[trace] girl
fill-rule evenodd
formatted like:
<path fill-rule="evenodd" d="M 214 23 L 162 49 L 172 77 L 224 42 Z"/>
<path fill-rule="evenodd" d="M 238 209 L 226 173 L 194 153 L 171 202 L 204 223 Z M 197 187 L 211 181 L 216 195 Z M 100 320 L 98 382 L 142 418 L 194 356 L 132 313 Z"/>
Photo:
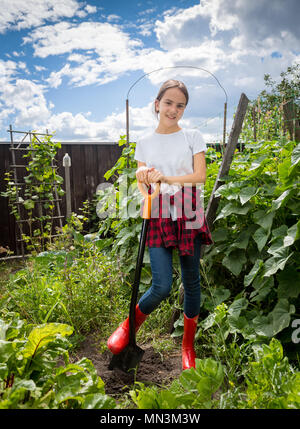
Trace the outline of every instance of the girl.
<path fill-rule="evenodd" d="M 194 340 L 200 308 L 200 279 L 199 266 L 201 245 L 208 245 L 213 243 L 199 200 L 201 191 L 195 186 L 206 182 L 206 166 L 205 157 L 206 145 L 200 133 L 196 130 L 181 128 L 178 123 L 182 117 L 189 100 L 189 95 L 186 87 L 182 82 L 175 80 L 168 80 L 161 87 L 154 103 L 156 113 L 159 119 L 158 125 L 155 131 L 139 140 L 136 145 L 135 158 L 139 164 L 136 173 L 137 180 L 149 186 L 153 183 L 160 182 L 160 196 L 152 201 L 151 218 L 149 222 L 146 244 L 149 248 L 150 260 L 152 275 L 152 284 L 150 288 L 140 299 L 136 307 L 135 322 L 137 331 L 147 317 L 160 303 L 163 299 L 169 296 L 172 284 L 172 253 L 174 248 L 178 249 L 180 260 L 182 281 L 184 288 L 184 332 L 182 344 L 182 370 L 188 369 L 195 366 Z M 113 354 L 119 354 L 129 342 L 129 318 L 127 318 L 108 339 L 107 345 Z"/>

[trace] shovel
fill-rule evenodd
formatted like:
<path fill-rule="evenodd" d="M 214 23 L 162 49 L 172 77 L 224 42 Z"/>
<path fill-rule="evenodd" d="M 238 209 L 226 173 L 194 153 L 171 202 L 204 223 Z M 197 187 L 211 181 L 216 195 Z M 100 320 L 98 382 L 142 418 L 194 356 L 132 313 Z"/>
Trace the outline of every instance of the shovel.
<path fill-rule="evenodd" d="M 128 373 L 128 372 L 137 370 L 139 364 L 143 356 L 144 352 L 136 343 L 135 320 L 135 312 L 141 274 L 144 252 L 149 220 L 151 216 L 151 201 L 159 194 L 160 186 L 159 182 L 156 185 L 155 190 L 152 194 L 148 194 L 148 191 L 142 183 L 138 182 L 138 187 L 145 199 L 143 211 L 143 219 L 140 239 L 134 281 L 131 298 L 129 314 L 129 343 L 119 354 L 113 355 L 108 367 L 109 370 L 116 368 Z"/>

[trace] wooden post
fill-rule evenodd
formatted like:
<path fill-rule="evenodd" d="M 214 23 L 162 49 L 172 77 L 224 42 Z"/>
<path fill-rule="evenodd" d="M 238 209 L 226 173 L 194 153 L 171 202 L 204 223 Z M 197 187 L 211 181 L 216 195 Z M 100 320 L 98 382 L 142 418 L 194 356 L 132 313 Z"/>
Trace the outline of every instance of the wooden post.
<path fill-rule="evenodd" d="M 129 101 L 127 97 L 126 102 L 126 141 L 127 149 L 129 146 Z M 129 168 L 129 155 L 127 155 L 127 168 Z"/>
<path fill-rule="evenodd" d="M 227 111 L 227 102 L 225 102 L 224 105 L 224 111 L 223 128 L 223 150 L 225 149 L 226 137 L 226 127 Z"/>
<path fill-rule="evenodd" d="M 291 100 L 283 104 L 283 109 L 285 121 L 286 126 L 289 131 L 290 136 L 291 140 L 295 140 L 296 142 L 300 142 L 300 114 L 299 109 L 296 105 L 293 100 Z"/>
<path fill-rule="evenodd" d="M 256 117 L 256 108 L 254 105 L 252 108 L 253 127 L 253 137 L 254 141 L 257 141 L 257 134 Z"/>
<path fill-rule="evenodd" d="M 126 99 L 126 138 L 127 146 L 129 146 L 129 101 L 130 100 Z"/>
<path fill-rule="evenodd" d="M 215 219 L 220 197 L 216 197 L 215 193 L 218 188 L 222 183 L 222 178 L 228 174 L 230 167 L 238 141 L 239 137 L 241 131 L 249 100 L 246 95 L 242 92 L 239 102 L 234 120 L 231 131 L 223 158 L 222 163 L 219 169 L 217 177 L 208 204 L 206 212 L 206 216 L 207 222 L 211 229 Z"/>
<path fill-rule="evenodd" d="M 66 191 L 66 218 L 68 219 L 71 215 L 71 194 L 70 179 L 70 175 L 71 159 L 67 152 L 63 158 L 63 166 L 65 167 L 65 171 Z"/>

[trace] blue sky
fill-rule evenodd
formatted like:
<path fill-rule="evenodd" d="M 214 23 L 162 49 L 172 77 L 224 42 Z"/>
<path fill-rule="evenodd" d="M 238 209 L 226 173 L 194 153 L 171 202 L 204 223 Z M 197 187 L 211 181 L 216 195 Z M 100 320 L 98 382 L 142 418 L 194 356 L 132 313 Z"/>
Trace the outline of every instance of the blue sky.
<path fill-rule="evenodd" d="M 224 92 L 212 75 L 219 80 L 228 97 L 228 131 L 241 93 L 245 92 L 249 98 L 254 98 L 264 87 L 263 77 L 266 72 L 276 79 L 289 66 L 300 61 L 300 28 L 299 24 L 300 2 L 296 0 L 282 0 L 230 0 L 163 0 L 131 1 L 81 0 L 2 0 L 0 14 L 0 140 L 9 141 L 7 130 L 10 123 L 17 130 L 34 130 L 55 132 L 58 141 L 117 141 L 120 135 L 125 134 L 125 103 L 128 90 L 135 81 L 144 75 L 161 68 L 166 70 L 149 74 L 136 85 L 130 93 L 130 135 L 133 140 L 157 124 L 151 108 L 159 87 L 167 78 L 181 79 L 188 85 L 190 100 L 181 125 L 200 129 L 206 141 L 217 141 L 222 139 Z M 206 69 L 209 73 L 189 68 L 177 68 L 184 65 Z"/>

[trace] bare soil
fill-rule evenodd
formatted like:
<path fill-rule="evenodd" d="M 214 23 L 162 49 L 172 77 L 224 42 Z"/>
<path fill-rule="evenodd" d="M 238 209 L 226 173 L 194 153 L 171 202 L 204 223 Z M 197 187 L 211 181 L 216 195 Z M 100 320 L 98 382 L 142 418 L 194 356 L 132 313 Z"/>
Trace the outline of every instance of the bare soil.
<path fill-rule="evenodd" d="M 105 384 L 105 391 L 107 395 L 117 396 L 130 390 L 135 381 L 142 382 L 146 385 L 153 384 L 160 386 L 167 385 L 180 375 L 181 371 L 181 350 L 177 347 L 173 352 L 166 354 L 162 354 L 155 351 L 151 344 L 143 344 L 141 347 L 145 352 L 136 374 L 128 374 L 118 369 L 110 370 L 108 368 L 112 355 L 108 349 L 103 352 L 99 352 L 99 345 L 95 339 L 95 335 L 89 335 L 83 342 L 73 358 L 75 360 L 85 357 L 91 360 L 99 375 Z"/>

